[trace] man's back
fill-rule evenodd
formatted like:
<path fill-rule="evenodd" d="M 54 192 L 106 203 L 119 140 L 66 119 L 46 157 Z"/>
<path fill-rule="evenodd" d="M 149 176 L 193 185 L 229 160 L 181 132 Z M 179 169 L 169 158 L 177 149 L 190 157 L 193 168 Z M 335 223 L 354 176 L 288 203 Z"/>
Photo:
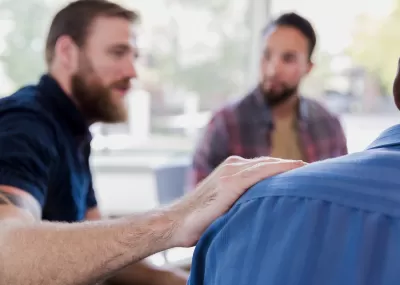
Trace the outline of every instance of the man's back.
<path fill-rule="evenodd" d="M 257 185 L 241 198 L 232 210 L 210 227 L 199 243 L 195 254 L 190 285 L 211 284 L 223 285 L 228 284 L 308 284 L 398 284 L 400 277 L 398 267 L 400 263 L 400 180 L 400 126 L 395 126 L 387 131 L 366 151 L 309 165 L 303 168 L 265 180 Z"/>

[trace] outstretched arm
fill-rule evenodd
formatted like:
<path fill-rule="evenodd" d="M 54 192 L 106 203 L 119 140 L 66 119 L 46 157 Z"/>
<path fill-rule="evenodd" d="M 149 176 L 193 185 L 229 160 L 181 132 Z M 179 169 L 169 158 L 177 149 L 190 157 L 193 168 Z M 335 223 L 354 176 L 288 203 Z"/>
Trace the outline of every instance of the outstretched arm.
<path fill-rule="evenodd" d="M 0 185 L 0 258 L 2 265 L 0 269 L 0 284 L 59 284 L 93 284 L 106 278 L 125 266 L 151 254 L 165 249 L 173 245 L 172 234 L 177 220 L 172 217 L 174 213 L 161 211 L 130 217 L 126 219 L 70 224 L 39 222 L 37 214 L 40 208 L 37 202 L 28 194 L 20 190 Z"/>
<path fill-rule="evenodd" d="M 159 251 L 178 246 L 185 247 L 194 245 L 205 230 L 213 221 L 227 211 L 231 206 L 245 191 L 248 187 L 266 177 L 301 166 L 302 162 L 287 161 L 265 158 L 250 160 L 239 158 L 230 158 L 219 167 L 192 192 L 173 205 L 147 213 L 119 219 L 71 224 L 41 222 L 35 218 L 35 210 L 22 205 L 29 204 L 28 199 L 33 199 L 27 193 L 21 194 L 22 190 L 4 186 L 0 186 L 2 196 L 0 210 L 0 284 L 72 284 L 95 284 L 105 279 L 130 264 Z"/>

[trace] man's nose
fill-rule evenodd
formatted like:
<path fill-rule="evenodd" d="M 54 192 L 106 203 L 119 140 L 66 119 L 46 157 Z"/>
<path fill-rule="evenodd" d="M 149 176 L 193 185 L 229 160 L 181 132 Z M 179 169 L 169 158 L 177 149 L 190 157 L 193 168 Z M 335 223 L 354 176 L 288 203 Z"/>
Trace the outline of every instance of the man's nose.
<path fill-rule="evenodd" d="M 273 77 L 280 73 L 279 72 L 279 71 L 281 67 L 281 64 L 279 60 L 275 59 L 270 61 L 266 64 L 266 69 L 265 71 L 267 76 L 269 77 Z"/>
<path fill-rule="evenodd" d="M 134 60 L 133 61 L 126 64 L 124 71 L 124 77 L 127 77 L 133 79 L 137 77 L 137 73 Z"/>

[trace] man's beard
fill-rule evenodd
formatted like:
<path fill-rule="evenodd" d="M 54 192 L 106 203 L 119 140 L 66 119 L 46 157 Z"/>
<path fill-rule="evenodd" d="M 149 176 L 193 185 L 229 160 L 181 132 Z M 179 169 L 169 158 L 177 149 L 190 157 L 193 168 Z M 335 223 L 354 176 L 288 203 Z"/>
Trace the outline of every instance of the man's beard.
<path fill-rule="evenodd" d="M 126 121 L 128 116 L 127 108 L 121 99 L 120 103 L 115 103 L 112 99 L 112 89 L 115 88 L 130 89 L 130 78 L 125 78 L 111 84 L 107 87 L 102 84 L 99 77 L 96 75 L 87 58 L 81 58 L 79 71 L 72 77 L 71 82 L 72 94 L 81 111 L 87 120 L 91 122 L 117 123 Z"/>
<path fill-rule="evenodd" d="M 278 106 L 282 104 L 291 98 L 297 91 L 297 86 L 292 87 L 284 86 L 283 85 L 283 89 L 279 92 L 275 92 L 271 90 L 266 90 L 264 89 L 261 83 L 260 89 L 262 92 L 266 102 L 268 106 L 272 108 Z"/>

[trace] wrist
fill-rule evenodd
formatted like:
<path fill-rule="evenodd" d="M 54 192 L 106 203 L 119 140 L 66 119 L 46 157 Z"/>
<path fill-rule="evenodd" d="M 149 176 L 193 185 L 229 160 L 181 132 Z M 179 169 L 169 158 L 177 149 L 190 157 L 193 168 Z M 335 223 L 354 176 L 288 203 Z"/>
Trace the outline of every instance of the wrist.
<path fill-rule="evenodd" d="M 173 210 L 165 209 L 160 209 L 145 214 L 141 217 L 140 215 L 131 218 L 129 222 L 131 226 L 127 228 L 131 231 L 130 239 L 132 247 L 136 247 L 139 239 L 143 238 L 150 247 L 154 249 L 154 253 L 158 252 L 178 246 L 175 236 L 176 228 L 178 227 L 179 221 L 178 217 Z M 142 236 L 137 236 L 137 229 L 141 229 L 139 234 Z M 146 232 L 151 233 L 149 234 L 144 234 Z"/>
<path fill-rule="evenodd" d="M 191 226 L 190 224 L 192 221 L 191 217 L 193 206 L 189 205 L 186 201 L 180 200 L 180 201 L 172 205 L 165 209 L 165 213 L 172 222 L 173 220 L 173 226 L 171 230 L 171 248 L 176 247 L 192 247 L 192 239 L 190 230 L 188 230 Z"/>

